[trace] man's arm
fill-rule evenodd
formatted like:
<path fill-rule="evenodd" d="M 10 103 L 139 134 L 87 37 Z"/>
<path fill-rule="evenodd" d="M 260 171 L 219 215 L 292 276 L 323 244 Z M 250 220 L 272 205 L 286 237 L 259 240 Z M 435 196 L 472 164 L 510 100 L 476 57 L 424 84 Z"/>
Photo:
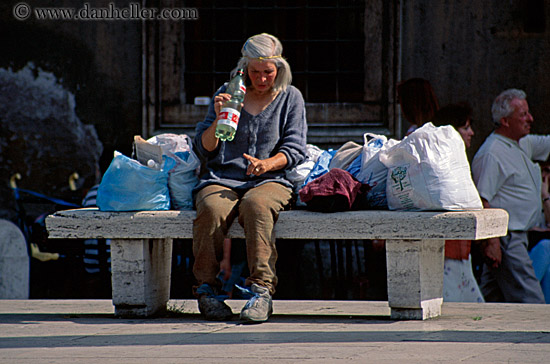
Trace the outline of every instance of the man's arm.
<path fill-rule="evenodd" d="M 543 175 L 542 180 L 541 191 L 541 195 L 542 201 L 545 220 L 545 226 L 548 227 L 550 223 L 550 193 L 549 189 L 550 181 L 550 175 Z"/>
<path fill-rule="evenodd" d="M 484 256 L 485 256 L 486 262 L 489 266 L 493 268 L 497 268 L 500 264 L 502 259 L 502 253 L 500 243 L 500 238 L 490 238 L 482 243 L 482 248 Z M 484 208 L 489 208 L 491 207 L 488 201 L 482 198 L 482 201 Z"/>

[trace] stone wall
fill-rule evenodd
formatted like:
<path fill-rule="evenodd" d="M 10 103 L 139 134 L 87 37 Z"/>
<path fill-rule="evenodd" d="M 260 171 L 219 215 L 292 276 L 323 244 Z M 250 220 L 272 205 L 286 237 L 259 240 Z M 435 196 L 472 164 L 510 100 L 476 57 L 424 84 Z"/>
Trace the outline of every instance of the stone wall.
<path fill-rule="evenodd" d="M 487 135 L 493 130 L 490 112 L 492 100 L 503 90 L 509 88 L 520 88 L 526 91 L 531 110 L 535 120 L 532 133 L 550 133 L 550 123 L 545 122 L 550 106 L 547 101 L 550 95 L 550 90 L 546 85 L 549 80 L 550 60 L 548 2 L 540 1 L 507 1 L 443 0 L 439 1 L 413 0 L 403 2 L 401 80 L 413 77 L 422 77 L 431 81 L 441 105 L 462 100 L 467 101 L 474 107 L 475 134 L 470 154 L 477 150 Z M 526 5 L 539 3 L 547 7 L 529 9 Z"/>

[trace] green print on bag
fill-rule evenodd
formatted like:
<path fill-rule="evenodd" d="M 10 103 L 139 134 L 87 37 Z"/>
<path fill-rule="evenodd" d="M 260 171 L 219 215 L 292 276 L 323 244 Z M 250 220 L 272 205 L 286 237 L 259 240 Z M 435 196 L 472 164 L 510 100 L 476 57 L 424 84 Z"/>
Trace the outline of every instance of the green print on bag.
<path fill-rule="evenodd" d="M 409 164 L 405 165 L 397 166 L 390 169 L 389 178 L 391 180 L 391 184 L 390 188 L 393 190 L 393 194 L 399 201 L 403 208 L 408 209 L 414 209 L 414 203 L 411 198 L 411 195 L 413 192 L 412 186 L 409 174 Z"/>
<path fill-rule="evenodd" d="M 394 184 L 399 184 L 400 190 L 401 192 L 404 189 L 402 180 L 403 181 L 407 176 L 407 167 L 397 167 L 391 171 L 391 179 L 393 180 Z"/>

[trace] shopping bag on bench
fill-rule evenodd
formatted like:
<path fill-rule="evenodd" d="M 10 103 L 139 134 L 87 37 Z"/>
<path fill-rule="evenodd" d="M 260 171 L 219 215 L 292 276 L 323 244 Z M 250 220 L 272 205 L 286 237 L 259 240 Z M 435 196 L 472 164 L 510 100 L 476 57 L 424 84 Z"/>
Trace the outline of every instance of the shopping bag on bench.
<path fill-rule="evenodd" d="M 463 140 L 458 132 L 451 126 L 435 127 L 432 123 L 427 123 L 394 146 L 380 151 L 380 160 L 388 169 L 386 191 L 389 210 L 473 210 L 482 209 L 481 199 L 473 182 Z"/>
<path fill-rule="evenodd" d="M 104 175 L 98 189 L 97 201 L 97 205 L 101 211 L 128 211 L 151 210 L 170 210 L 170 196 L 168 186 L 168 172 L 175 166 L 175 162 L 172 158 L 164 157 L 159 169 L 155 168 L 151 168 L 142 164 L 138 161 L 130 158 L 116 151 L 115 156 Z"/>

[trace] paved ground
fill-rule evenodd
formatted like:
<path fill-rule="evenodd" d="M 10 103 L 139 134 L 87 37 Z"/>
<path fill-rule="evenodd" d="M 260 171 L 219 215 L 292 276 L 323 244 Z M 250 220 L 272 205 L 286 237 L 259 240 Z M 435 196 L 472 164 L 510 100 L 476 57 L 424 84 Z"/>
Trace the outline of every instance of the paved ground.
<path fill-rule="evenodd" d="M 0 300 L 0 363 L 99 363 L 103 364 L 138 363 L 332 363 L 342 362 L 373 363 L 427 363 L 431 362 L 504 363 L 550 363 L 550 306 L 544 305 L 444 303 L 442 317 L 425 321 L 390 321 L 386 302 L 298 301 L 275 301 L 275 314 L 269 322 L 257 325 L 241 325 L 237 320 L 218 323 L 203 321 L 197 313 L 195 301 L 180 300 L 170 301 L 170 313 L 167 317 L 146 319 L 119 319 L 113 317 L 113 308 L 110 300 Z M 245 301 L 229 301 L 237 314 Z"/>

